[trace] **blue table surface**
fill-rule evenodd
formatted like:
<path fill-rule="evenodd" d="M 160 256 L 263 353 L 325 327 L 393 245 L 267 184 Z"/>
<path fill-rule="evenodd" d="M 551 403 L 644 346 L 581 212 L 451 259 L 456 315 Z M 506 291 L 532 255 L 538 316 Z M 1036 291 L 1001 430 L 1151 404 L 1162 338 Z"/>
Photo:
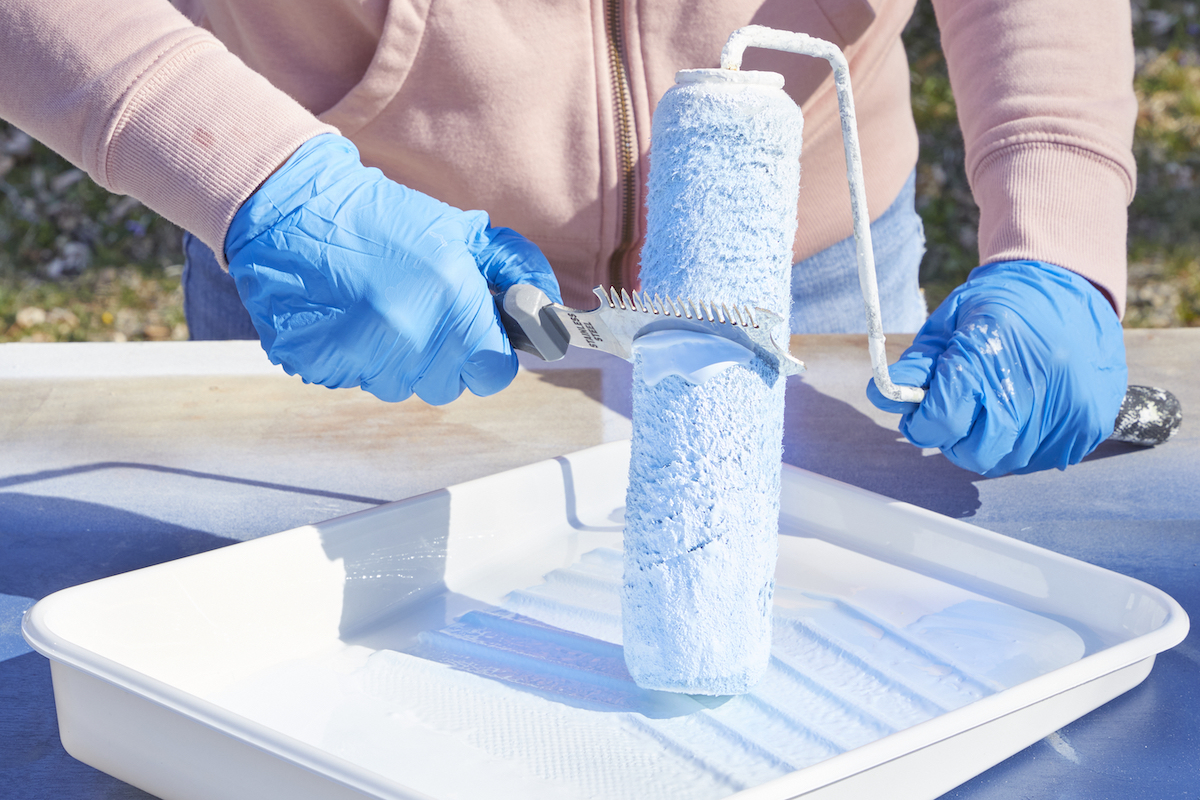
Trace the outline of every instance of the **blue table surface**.
<path fill-rule="evenodd" d="M 256 342 L 120 345 L 0 345 L 0 798 L 148 798 L 148 794 L 72 759 L 59 744 L 49 666 L 20 636 L 20 617 L 35 601 L 61 588 L 329 518 L 629 435 L 628 365 L 613 358 L 577 353 L 553 366 L 530 360 L 512 387 L 491 399 L 468 397 L 440 409 L 413 400 L 397 405 L 382 404 L 364 393 L 307 387 L 266 364 Z M 1184 405 L 1185 424 L 1169 444 L 1150 449 L 1109 442 L 1069 470 L 987 480 L 956 468 L 936 452 L 922 452 L 900 439 L 893 417 L 871 407 L 862 393 L 869 371 L 862 336 L 804 336 L 792 341 L 810 371 L 789 381 L 784 454 L 785 462 L 1141 579 L 1172 595 L 1195 620 L 1200 616 L 1200 438 L 1187 413 L 1200 406 L 1200 330 L 1127 331 L 1131 383 L 1170 388 Z M 1160 655 L 1144 683 L 943 796 L 957 800 L 1069 798 L 1200 798 L 1200 634 L 1192 631 L 1182 644 Z M 891 337 L 888 350 L 897 355 L 905 337 Z"/>

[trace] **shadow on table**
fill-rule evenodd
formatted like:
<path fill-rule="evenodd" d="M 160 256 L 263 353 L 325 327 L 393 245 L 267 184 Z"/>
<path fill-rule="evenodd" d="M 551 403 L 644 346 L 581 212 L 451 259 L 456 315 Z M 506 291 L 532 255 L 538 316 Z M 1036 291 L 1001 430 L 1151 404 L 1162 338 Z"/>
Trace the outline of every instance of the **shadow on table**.
<path fill-rule="evenodd" d="M 984 478 L 954 465 L 939 453 L 923 455 L 921 450 L 909 444 L 896 428 L 884 428 L 849 404 L 823 394 L 803 381 L 789 381 L 785 415 L 784 462 L 798 467 L 955 518 L 972 517 L 980 507 L 979 492 L 975 484 Z"/>
<path fill-rule="evenodd" d="M 1148 453 L 1152 449 L 1145 446 L 1112 440 L 1106 440 L 1098 445 L 1095 450 L 1083 458 L 1082 462 L 1096 461 L 1119 456 L 1128 456 L 1136 454 Z"/>
<path fill-rule="evenodd" d="M 17 492 L 0 492 L 0 549 L 5 554 L 0 561 L 0 593 L 39 599 L 62 588 L 232 544 L 234 540 L 96 503 Z"/>
<path fill-rule="evenodd" d="M 35 652 L 0 661 L 0 765 L 0 796 L 34 800 L 59 800 L 63 798 L 86 798 L 90 800 L 154 800 L 151 795 L 69 757 L 60 742 L 52 692 L 49 662 Z"/>
<path fill-rule="evenodd" d="M 237 484 L 240 485 L 372 505 L 380 505 L 389 501 L 380 499 L 310 488 L 205 472 L 144 463 L 111 461 L 79 465 L 71 467 L 10 476 L 0 479 L 0 489 L 28 483 L 78 475 L 99 471 L 119 469 L 133 469 L 192 478 Z"/>
<path fill-rule="evenodd" d="M 96 503 L 16 492 L 0 492 L 0 594 L 38 599 L 66 587 L 232 544 L 232 540 Z M 34 800 L 42 798 L 80 797 L 132 800 L 151 796 L 68 757 L 59 740 L 48 661 L 36 653 L 24 653 L 0 662 L 0 787 L 0 795 L 13 790 L 13 796 Z M 6 620 L 5 627 L 15 627 L 19 620 Z"/>

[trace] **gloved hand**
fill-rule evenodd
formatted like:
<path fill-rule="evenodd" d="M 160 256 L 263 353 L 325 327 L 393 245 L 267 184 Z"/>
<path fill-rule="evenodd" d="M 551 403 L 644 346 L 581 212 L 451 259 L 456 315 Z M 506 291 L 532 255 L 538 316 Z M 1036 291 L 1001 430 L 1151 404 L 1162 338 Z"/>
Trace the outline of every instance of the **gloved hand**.
<path fill-rule="evenodd" d="M 307 141 L 242 205 L 233 220 L 224 245 L 230 271 L 270 360 L 307 381 L 333 388 L 359 386 L 386 401 L 400 401 L 415 393 L 429 404 L 447 404 L 466 388 L 483 397 L 506 387 L 517 373 L 517 360 L 500 323 L 488 286 L 500 291 L 518 282 L 533 283 L 558 301 L 561 294 L 550 266 L 536 246 L 510 229 L 491 227 L 485 212 L 464 212 L 390 180 L 377 169 L 363 167 L 351 141 L 327 133 Z"/>
<path fill-rule="evenodd" d="M 954 464 L 987 476 L 1030 472 L 1077 463 L 1111 433 L 1126 390 L 1127 378 L 1122 328 L 1110 303 L 1088 280 L 1061 267 L 1041 262 L 997 262 L 979 267 L 932 313 L 908 350 L 889 370 L 894 384 L 926 387 L 926 395 L 921 404 L 895 402 L 884 398 L 872 382 L 866 394 L 879 409 L 902 414 L 900 430 L 914 446 L 940 449 Z"/>

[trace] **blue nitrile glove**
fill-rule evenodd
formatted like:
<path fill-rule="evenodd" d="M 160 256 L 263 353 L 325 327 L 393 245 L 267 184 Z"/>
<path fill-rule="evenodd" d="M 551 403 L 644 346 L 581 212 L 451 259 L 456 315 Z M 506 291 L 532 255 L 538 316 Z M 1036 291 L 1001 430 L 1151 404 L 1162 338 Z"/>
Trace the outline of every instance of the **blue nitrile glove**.
<path fill-rule="evenodd" d="M 940 449 L 954 464 L 989 477 L 1012 473 L 1025 473 L 1077 463 L 1111 433 L 1126 390 L 1127 374 L 1121 324 L 1108 300 L 1087 279 L 1056 265 L 1033 261 L 997 262 L 979 267 L 931 315 L 901 359 L 889 369 L 894 384 L 926 387 L 926 396 L 920 405 L 887 400 L 871 382 L 866 394 L 878 408 L 903 415 L 899 429 L 914 446 Z"/>
<path fill-rule="evenodd" d="M 343 137 L 327 133 L 305 142 L 243 205 L 233 219 L 224 248 L 239 293 L 271 361 L 307 381 L 331 387 L 360 387 L 387 401 L 401 401 L 414 393 L 430 404 L 450 403 L 466 388 L 483 397 L 506 387 L 517 373 L 517 362 L 498 317 L 488 286 L 500 291 L 520 281 L 535 284 L 556 301 L 561 296 L 551 267 L 536 246 L 510 229 L 491 227 L 484 211 L 464 212 L 386 178 L 379 170 L 362 166 L 355 146 Z"/>

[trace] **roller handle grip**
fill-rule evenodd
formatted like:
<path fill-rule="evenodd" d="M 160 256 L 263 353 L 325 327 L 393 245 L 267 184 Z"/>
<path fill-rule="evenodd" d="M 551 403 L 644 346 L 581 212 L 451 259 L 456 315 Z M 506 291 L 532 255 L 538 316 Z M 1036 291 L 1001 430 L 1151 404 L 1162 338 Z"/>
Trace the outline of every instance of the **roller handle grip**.
<path fill-rule="evenodd" d="M 1145 446 L 1154 446 L 1166 442 L 1179 429 L 1182 419 L 1181 406 L 1177 398 L 1167 390 L 1150 387 L 1129 385 L 1110 439 Z"/>

